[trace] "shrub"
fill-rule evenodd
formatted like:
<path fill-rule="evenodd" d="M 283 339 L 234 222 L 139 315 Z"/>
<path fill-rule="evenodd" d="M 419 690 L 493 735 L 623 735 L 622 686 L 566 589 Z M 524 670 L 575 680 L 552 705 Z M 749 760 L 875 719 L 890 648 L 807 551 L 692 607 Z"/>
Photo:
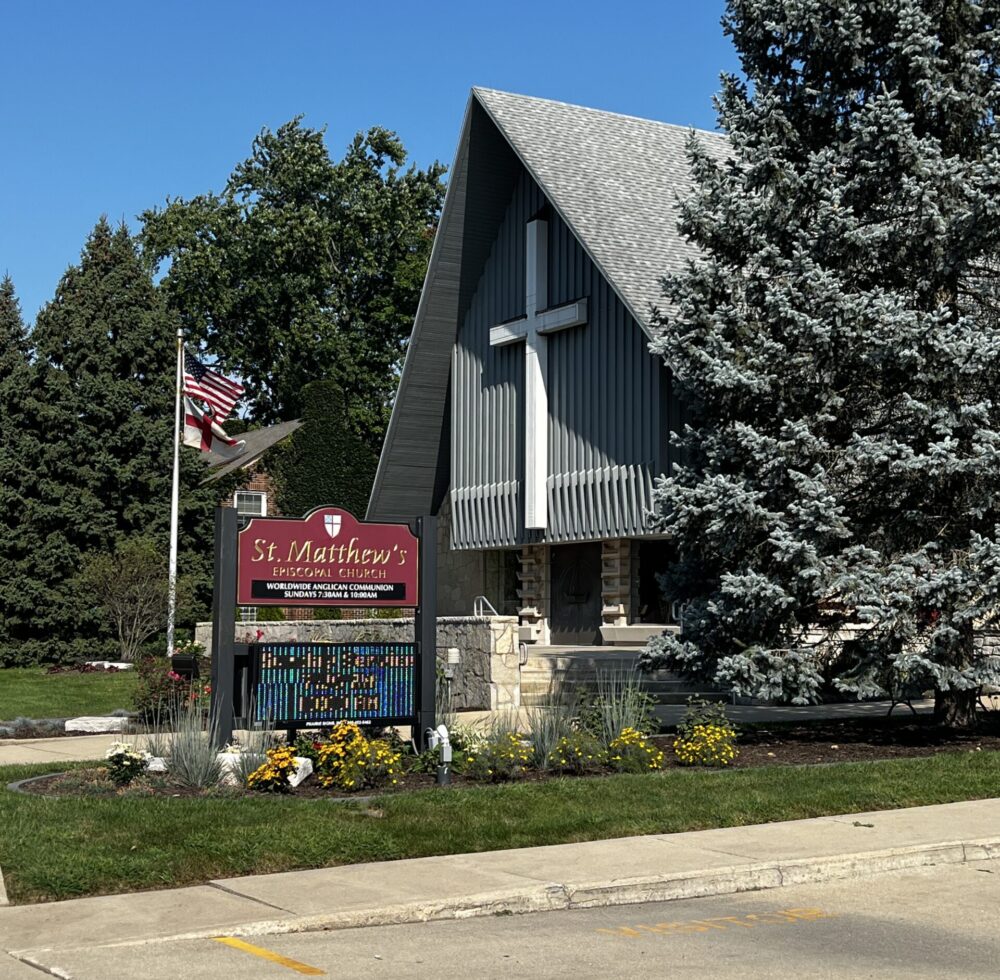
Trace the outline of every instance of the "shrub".
<path fill-rule="evenodd" d="M 684 735 L 680 735 L 673 741 L 673 749 L 678 762 L 683 765 L 721 767 L 729 765 L 738 757 L 738 751 L 734 743 L 737 735 L 736 730 L 728 725 L 709 723 L 693 725 Z"/>
<path fill-rule="evenodd" d="M 548 768 L 561 772 L 579 775 L 599 769 L 607 762 L 607 753 L 597 739 L 585 732 L 572 732 L 568 735 L 562 736 L 547 757 L 546 761 Z"/>
<path fill-rule="evenodd" d="M 110 778 L 115 785 L 121 787 L 127 786 L 137 777 L 145 773 L 148 767 L 150 757 L 149 753 L 135 748 L 129 744 L 121 742 L 112 744 L 105 754 L 106 764 Z"/>
<path fill-rule="evenodd" d="M 664 753 L 649 741 L 643 733 L 631 727 L 623 729 L 617 737 L 612 740 L 609 746 L 608 761 L 613 768 L 622 773 L 640 773 L 661 770 L 664 760 Z"/>
<path fill-rule="evenodd" d="M 735 744 L 738 734 L 736 727 L 728 720 L 724 704 L 707 702 L 704 698 L 693 697 L 689 699 L 685 715 L 677 726 L 677 737 L 673 743 L 673 749 L 678 762 L 683 765 L 697 765 L 719 767 L 730 765 L 739 756 Z"/>
<path fill-rule="evenodd" d="M 603 745 L 608 746 L 627 728 L 647 735 L 658 727 L 655 717 L 655 700 L 642 689 L 640 674 L 634 670 L 601 671 L 597 676 L 597 689 L 581 697 L 578 715 L 580 727 L 600 740 Z"/>
<path fill-rule="evenodd" d="M 356 724 L 348 722 L 342 722 L 337 724 L 318 750 L 317 779 L 324 787 L 334 787 L 350 792 L 366 789 L 376 789 L 390 784 L 396 785 L 401 769 L 401 752 L 384 739 L 368 740 Z"/>
<path fill-rule="evenodd" d="M 178 674 L 171 670 L 170 661 L 164 656 L 141 658 L 136 664 L 137 682 L 133 700 L 133 707 L 139 721 L 149 724 L 157 724 L 170 715 L 186 700 L 190 692 L 190 683 Z"/>
<path fill-rule="evenodd" d="M 323 785 L 331 785 L 331 782 L 344 791 L 352 792 L 367 789 L 378 789 L 388 785 L 396 785 L 401 771 L 401 753 L 394 750 L 386 741 L 362 739 L 349 743 L 332 779 Z"/>
<path fill-rule="evenodd" d="M 246 777 L 246 785 L 248 789 L 263 792 L 289 793 L 291 789 L 290 778 L 296 770 L 295 751 L 293 747 L 277 747 L 266 750 L 266 761 Z"/>
<path fill-rule="evenodd" d="M 519 733 L 508 732 L 487 739 L 465 757 L 465 772 L 471 779 L 498 783 L 521 778 L 529 767 L 531 762 L 531 750 Z"/>
<path fill-rule="evenodd" d="M 339 722 L 330 732 L 317 750 L 314 765 L 317 778 L 322 785 L 329 786 L 335 783 L 338 770 L 347 753 L 348 747 L 356 741 L 365 740 L 359 726 L 351 722 Z"/>

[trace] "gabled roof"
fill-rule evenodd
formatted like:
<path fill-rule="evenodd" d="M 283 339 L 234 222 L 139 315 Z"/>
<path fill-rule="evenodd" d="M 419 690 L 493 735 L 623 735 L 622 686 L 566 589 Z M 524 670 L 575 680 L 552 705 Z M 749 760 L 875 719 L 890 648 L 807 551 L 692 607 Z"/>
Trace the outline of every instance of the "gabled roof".
<path fill-rule="evenodd" d="M 685 146 L 693 129 L 584 107 L 475 87 L 473 96 L 485 109 L 538 184 L 638 322 L 648 330 L 651 310 L 661 302 L 660 279 L 667 273 L 681 270 L 693 247 L 678 234 L 678 200 L 692 188 Z M 705 147 L 722 159 L 727 155 L 728 141 L 721 134 L 697 131 Z"/>
<path fill-rule="evenodd" d="M 519 169 L 523 165 L 639 324 L 649 334 L 652 309 L 660 302 L 660 278 L 679 269 L 694 250 L 677 232 L 678 201 L 691 187 L 686 151 L 690 128 L 488 89 L 472 89 L 444 205 L 369 506 L 368 519 L 400 518 L 436 512 L 448 482 L 448 395 L 451 354 L 460 320 L 486 259 Z M 727 140 L 718 134 L 700 132 L 704 145 L 721 159 L 727 154 Z"/>

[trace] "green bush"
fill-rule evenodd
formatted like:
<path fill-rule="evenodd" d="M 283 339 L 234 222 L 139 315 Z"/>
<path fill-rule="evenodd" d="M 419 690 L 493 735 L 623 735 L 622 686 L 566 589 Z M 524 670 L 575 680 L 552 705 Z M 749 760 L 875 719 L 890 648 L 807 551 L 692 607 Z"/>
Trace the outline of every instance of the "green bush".
<path fill-rule="evenodd" d="M 109 777 L 116 786 L 121 787 L 127 786 L 137 777 L 145 773 L 149 764 L 149 753 L 137 749 L 126 743 L 117 742 L 113 744 L 107 751 L 105 756 Z"/>
<path fill-rule="evenodd" d="M 607 763 L 607 752 L 595 737 L 587 732 L 577 731 L 561 737 L 546 759 L 548 769 L 569 774 L 580 775 L 600 769 Z"/>
<path fill-rule="evenodd" d="M 484 741 L 474 750 L 465 756 L 464 765 L 466 775 L 475 780 L 496 783 L 510 781 L 523 777 L 531 763 L 531 750 L 521 735 L 513 732 L 508 732 L 497 736 L 493 736 Z"/>
<path fill-rule="evenodd" d="M 677 736 L 672 746 L 678 762 L 683 765 L 714 767 L 725 767 L 735 761 L 739 753 L 736 744 L 738 730 L 727 717 L 723 703 L 711 703 L 702 698 L 689 698 L 687 709 L 684 716 L 677 726 Z"/>
<path fill-rule="evenodd" d="M 625 728 L 609 745 L 608 757 L 609 763 L 616 770 L 623 773 L 645 773 L 662 769 L 664 760 L 664 753 L 649 741 L 647 736 L 633 728 Z"/>
<path fill-rule="evenodd" d="M 137 682 L 133 703 L 133 708 L 139 721 L 146 724 L 154 724 L 161 723 L 188 698 L 190 691 L 190 682 L 172 671 L 170 661 L 166 656 L 143 657 L 135 663 Z"/>

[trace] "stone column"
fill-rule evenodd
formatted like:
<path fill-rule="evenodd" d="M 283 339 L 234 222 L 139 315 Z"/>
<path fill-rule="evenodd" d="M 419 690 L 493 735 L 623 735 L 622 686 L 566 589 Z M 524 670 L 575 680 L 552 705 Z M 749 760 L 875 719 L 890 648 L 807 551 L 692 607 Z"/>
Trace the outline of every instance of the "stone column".
<path fill-rule="evenodd" d="M 602 624 L 606 626 L 625 626 L 630 623 L 632 616 L 632 543 L 630 539 L 614 539 L 602 541 Z"/>
<path fill-rule="evenodd" d="M 519 641 L 544 645 L 549 643 L 549 620 L 551 612 L 551 566 L 550 549 L 548 545 L 526 545 L 521 548 L 519 579 L 520 587 L 518 591 L 521 607 L 519 611 Z"/>

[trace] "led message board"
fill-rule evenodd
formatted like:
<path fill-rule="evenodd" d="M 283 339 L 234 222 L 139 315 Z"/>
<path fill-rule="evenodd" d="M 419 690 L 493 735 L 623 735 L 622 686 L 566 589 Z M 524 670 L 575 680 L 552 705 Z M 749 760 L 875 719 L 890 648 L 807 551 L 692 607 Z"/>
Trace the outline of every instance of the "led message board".
<path fill-rule="evenodd" d="M 322 506 L 302 518 L 253 518 L 237 535 L 237 605 L 254 606 L 416 607 L 418 603 L 418 563 L 419 541 L 407 525 L 361 522 L 343 509 Z"/>
<path fill-rule="evenodd" d="M 410 724 L 415 714 L 416 643 L 263 643 L 249 646 L 254 720 L 279 728 L 331 727 L 340 721 L 352 721 L 362 724 Z"/>

